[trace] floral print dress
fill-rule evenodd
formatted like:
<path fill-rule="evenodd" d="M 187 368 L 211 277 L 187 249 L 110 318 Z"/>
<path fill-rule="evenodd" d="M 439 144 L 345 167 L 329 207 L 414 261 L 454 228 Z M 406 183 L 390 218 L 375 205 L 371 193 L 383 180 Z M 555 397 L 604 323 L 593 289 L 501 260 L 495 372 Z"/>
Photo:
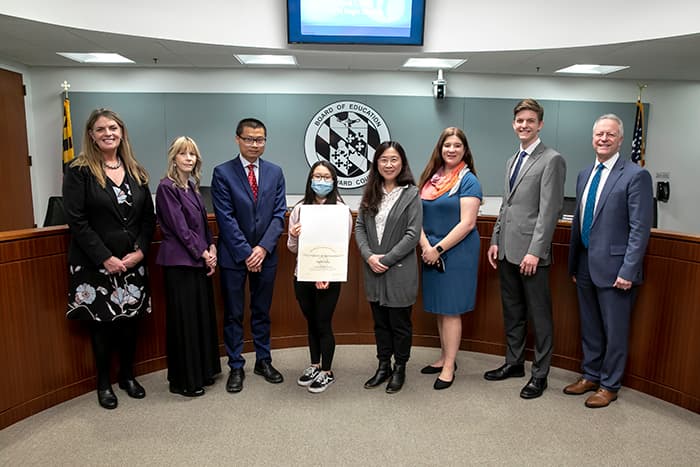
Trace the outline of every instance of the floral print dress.
<path fill-rule="evenodd" d="M 110 274 L 101 266 L 69 264 L 69 278 L 70 286 L 67 311 L 67 319 L 90 320 L 107 322 L 123 318 L 133 317 L 144 312 L 151 313 L 151 301 L 145 264 L 143 262 L 125 272 L 116 274 Z M 133 204 L 133 196 L 126 176 L 121 185 L 117 186 L 108 179 L 107 184 L 107 189 L 113 192 L 121 214 L 125 217 L 128 216 Z M 114 256 L 122 257 L 127 251 L 113 251 Z"/>

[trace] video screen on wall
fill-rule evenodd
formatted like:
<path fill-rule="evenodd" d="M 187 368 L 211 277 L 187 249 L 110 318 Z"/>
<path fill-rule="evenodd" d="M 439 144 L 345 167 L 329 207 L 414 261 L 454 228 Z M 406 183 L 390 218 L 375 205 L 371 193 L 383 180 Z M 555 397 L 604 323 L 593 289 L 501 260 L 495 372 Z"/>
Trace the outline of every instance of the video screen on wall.
<path fill-rule="evenodd" d="M 287 0 L 288 43 L 376 44 L 391 45 L 423 45 L 423 37 L 425 6 L 425 0 Z"/>

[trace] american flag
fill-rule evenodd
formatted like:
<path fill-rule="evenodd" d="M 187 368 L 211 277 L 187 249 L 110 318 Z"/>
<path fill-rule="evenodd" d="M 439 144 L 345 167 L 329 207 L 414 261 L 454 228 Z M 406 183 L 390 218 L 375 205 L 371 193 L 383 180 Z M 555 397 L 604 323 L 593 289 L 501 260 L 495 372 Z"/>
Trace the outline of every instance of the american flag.
<path fill-rule="evenodd" d="M 641 100 L 638 100 L 636 104 L 636 115 L 632 141 L 631 161 L 638 164 L 643 167 L 645 164 L 645 158 L 644 160 L 645 152 L 644 129 L 644 108 Z"/>

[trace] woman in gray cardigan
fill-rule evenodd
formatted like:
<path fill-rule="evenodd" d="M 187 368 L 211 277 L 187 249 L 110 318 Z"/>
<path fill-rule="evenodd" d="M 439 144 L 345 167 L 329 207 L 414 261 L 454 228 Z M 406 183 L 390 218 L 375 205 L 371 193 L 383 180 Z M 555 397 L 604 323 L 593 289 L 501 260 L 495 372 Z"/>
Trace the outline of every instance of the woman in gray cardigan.
<path fill-rule="evenodd" d="M 386 389 L 387 394 L 400 391 L 405 381 L 405 366 L 409 358 L 412 338 L 411 309 L 416 300 L 418 285 L 418 268 L 416 248 L 419 241 L 422 223 L 422 206 L 418 191 L 403 148 L 398 142 L 388 141 L 380 144 L 376 150 L 368 181 L 363 194 L 355 228 L 355 237 L 364 262 L 365 291 L 373 313 L 375 335 L 379 364 L 375 375 L 364 384 L 365 388 L 373 388 L 390 379 Z M 394 367 L 392 372 L 391 363 L 394 356 Z"/>

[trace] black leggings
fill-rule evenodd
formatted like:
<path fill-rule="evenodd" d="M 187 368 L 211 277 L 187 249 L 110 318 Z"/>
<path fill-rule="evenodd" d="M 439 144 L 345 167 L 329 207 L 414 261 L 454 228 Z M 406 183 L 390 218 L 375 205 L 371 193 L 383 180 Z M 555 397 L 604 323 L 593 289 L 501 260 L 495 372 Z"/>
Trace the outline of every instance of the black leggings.
<path fill-rule="evenodd" d="M 134 378 L 133 370 L 139 319 L 132 318 L 109 322 L 90 322 L 90 328 L 97 373 L 97 390 L 104 390 L 110 388 L 110 364 L 112 351 L 116 349 L 120 358 L 120 364 L 118 376 L 120 381 Z"/>
<path fill-rule="evenodd" d="M 340 293 L 340 282 L 330 282 L 328 289 L 317 289 L 314 282 L 300 282 L 295 279 L 294 284 L 295 295 L 302 311 L 307 320 L 308 340 L 312 365 L 321 363 L 321 369 L 330 372 L 335 348 L 335 340 L 332 329 L 332 318 Z"/>

